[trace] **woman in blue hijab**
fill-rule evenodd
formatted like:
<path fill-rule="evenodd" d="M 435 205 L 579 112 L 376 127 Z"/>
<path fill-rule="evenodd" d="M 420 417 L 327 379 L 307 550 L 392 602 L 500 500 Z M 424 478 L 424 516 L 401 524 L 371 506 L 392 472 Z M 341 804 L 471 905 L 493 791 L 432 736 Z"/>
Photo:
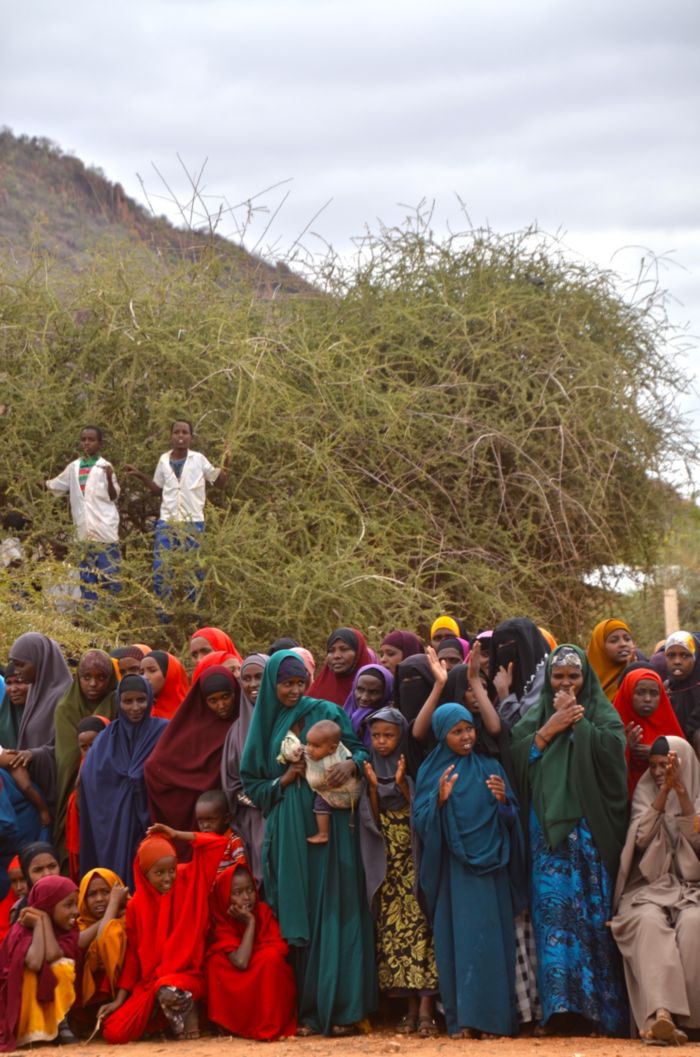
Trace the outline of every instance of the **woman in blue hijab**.
<path fill-rule="evenodd" d="M 471 713 L 457 702 L 441 705 L 432 716 L 432 728 L 438 743 L 418 771 L 413 811 L 415 827 L 423 843 L 420 883 L 432 921 L 440 988 L 449 1035 L 458 1038 L 514 1034 L 517 1028 L 514 991 L 515 949 L 514 915 L 522 909 L 525 877 L 522 836 L 517 803 L 499 762 L 473 753 L 476 734 Z"/>

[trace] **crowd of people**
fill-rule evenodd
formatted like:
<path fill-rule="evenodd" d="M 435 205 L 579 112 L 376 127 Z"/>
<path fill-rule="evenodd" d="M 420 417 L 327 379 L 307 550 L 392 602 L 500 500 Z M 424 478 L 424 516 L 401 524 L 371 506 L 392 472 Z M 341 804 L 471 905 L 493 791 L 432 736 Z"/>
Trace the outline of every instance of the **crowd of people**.
<path fill-rule="evenodd" d="M 108 1043 L 123 1043 L 166 1030 L 174 1038 L 197 1038 L 203 1029 L 265 1041 L 294 1034 L 340 1036 L 367 1029 L 380 1004 L 400 1033 L 471 1038 L 569 1030 L 640 1037 L 660 1045 L 682 1043 L 700 1024 L 700 761 L 700 638 L 679 630 L 644 655 L 624 621 L 605 619 L 594 628 L 587 649 L 560 643 L 527 618 L 513 618 L 475 634 L 445 614 L 433 622 L 427 644 L 411 631 L 391 630 L 372 649 L 359 629 L 344 626 L 331 632 L 318 671 L 313 653 L 290 637 L 243 656 L 228 633 L 213 627 L 195 629 L 180 658 L 139 642 L 66 659 L 58 643 L 37 632 L 22 633 L 11 646 L 0 691 L 0 1050 L 53 1039 L 66 1042 L 100 1029 Z"/>

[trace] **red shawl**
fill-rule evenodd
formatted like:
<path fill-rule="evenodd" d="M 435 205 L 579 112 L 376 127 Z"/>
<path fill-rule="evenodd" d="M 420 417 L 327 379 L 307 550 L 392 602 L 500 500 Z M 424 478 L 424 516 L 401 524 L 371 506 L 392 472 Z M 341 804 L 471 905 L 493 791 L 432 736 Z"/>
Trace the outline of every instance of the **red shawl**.
<path fill-rule="evenodd" d="M 358 645 L 353 666 L 350 671 L 342 675 L 338 675 L 331 671 L 326 661 L 322 669 L 307 691 L 307 696 L 316 698 L 335 703 L 342 708 L 352 688 L 353 680 L 359 668 L 376 662 L 376 655 L 367 646 L 364 636 L 356 628 L 339 629 L 352 632 L 357 641 Z M 335 635 L 328 640 L 328 649 L 339 636 Z"/>
<path fill-rule="evenodd" d="M 625 677 L 613 700 L 613 704 L 625 726 L 631 722 L 643 727 L 642 744 L 650 746 L 658 736 L 670 735 L 685 738 L 668 696 L 659 675 L 651 669 L 641 668 L 632 671 Z M 658 707 L 650 717 L 641 717 L 634 711 L 632 703 L 633 693 L 638 682 L 649 679 L 655 682 L 660 690 L 660 699 Z M 635 760 L 627 747 L 626 753 L 628 772 L 628 787 L 630 799 L 639 780 L 647 769 L 648 763 Z"/>
<path fill-rule="evenodd" d="M 190 641 L 196 638 L 204 638 L 212 646 L 214 651 L 222 651 L 232 654 L 240 661 L 243 659 L 232 639 L 222 630 L 218 628 L 208 627 L 196 630 L 192 635 Z"/>
<path fill-rule="evenodd" d="M 231 883 L 236 871 L 241 869 L 250 875 L 247 865 L 238 863 L 219 874 L 209 897 L 213 930 L 206 957 L 206 966 L 209 1019 L 235 1035 L 258 1040 L 269 1040 L 296 1034 L 296 991 L 293 971 L 286 960 L 288 948 L 269 905 L 258 901 L 254 910 L 256 925 L 252 954 L 247 969 L 239 970 L 228 960 L 228 954 L 238 949 L 245 933 L 245 924 L 231 917 L 228 913 Z"/>
<path fill-rule="evenodd" d="M 196 829 L 195 806 L 199 796 L 203 791 L 221 788 L 221 758 L 225 739 L 238 713 L 240 698 L 239 684 L 232 672 L 222 666 L 214 666 L 206 670 L 207 677 L 215 673 L 223 675 L 229 683 L 236 696 L 236 711 L 231 719 L 223 720 L 208 708 L 202 689 L 202 680 L 198 679 L 163 733 L 145 765 L 144 772 L 151 816 L 154 821 L 163 821 L 177 830 L 192 831 Z"/>
<path fill-rule="evenodd" d="M 140 866 L 138 852 L 134 862 L 135 894 L 127 906 L 125 918 L 127 941 L 126 959 L 117 986 L 130 992 L 129 999 L 105 1021 L 103 1034 L 108 1043 L 125 1043 L 142 1037 L 152 1015 L 158 989 L 166 984 L 192 992 L 196 1001 L 202 997 L 204 988 L 202 967 L 208 921 L 208 895 L 226 843 L 225 838 L 212 834 L 196 833 L 192 863 L 178 865 L 175 883 L 167 893 L 161 894 L 151 885 Z M 163 838 L 146 838 L 140 848 L 151 841 Z"/>
<path fill-rule="evenodd" d="M 16 1032 L 20 1014 L 25 957 L 33 939 L 33 930 L 16 922 L 10 930 L 0 950 L 0 1051 L 10 1051 L 16 1048 Z M 42 877 L 31 888 L 27 897 L 27 906 L 50 912 L 62 900 L 73 892 L 77 892 L 77 887 L 70 879 L 55 875 Z M 79 957 L 79 931 L 77 925 L 66 931 L 54 928 L 55 938 L 65 956 L 77 962 Z M 53 998 L 56 986 L 56 978 L 46 961 L 37 975 L 37 1001 L 50 1002 Z"/>
<path fill-rule="evenodd" d="M 192 676 L 192 686 L 201 677 L 202 673 L 212 666 L 219 665 L 225 665 L 226 661 L 236 657 L 234 654 L 222 650 L 210 653 L 201 658 L 195 667 Z"/>
<path fill-rule="evenodd" d="M 184 667 L 178 659 L 173 655 L 164 651 L 152 651 L 153 654 L 159 654 L 167 658 L 167 667 L 165 673 L 165 682 L 155 701 L 152 713 L 153 718 L 171 719 L 174 715 L 185 698 L 189 689 L 189 681 Z"/>

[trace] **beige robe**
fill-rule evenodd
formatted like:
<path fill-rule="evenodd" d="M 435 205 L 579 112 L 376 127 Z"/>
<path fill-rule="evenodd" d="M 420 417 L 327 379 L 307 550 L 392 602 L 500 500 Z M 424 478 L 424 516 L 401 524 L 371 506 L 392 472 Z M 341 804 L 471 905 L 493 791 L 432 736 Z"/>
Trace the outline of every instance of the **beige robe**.
<path fill-rule="evenodd" d="M 660 813 L 652 806 L 659 790 L 648 770 L 637 785 L 633 799 L 630 825 L 621 858 L 613 904 L 616 912 L 611 924 L 612 932 L 623 957 L 627 987 L 633 1016 L 638 1029 L 660 1008 L 668 1009 L 681 1026 L 700 1027 L 700 842 L 697 814 L 682 816 L 676 792 L 669 793 L 664 812 Z M 700 765 L 690 745 L 684 739 L 668 736 L 669 747 L 679 755 L 682 779 L 697 813 L 700 809 Z"/>

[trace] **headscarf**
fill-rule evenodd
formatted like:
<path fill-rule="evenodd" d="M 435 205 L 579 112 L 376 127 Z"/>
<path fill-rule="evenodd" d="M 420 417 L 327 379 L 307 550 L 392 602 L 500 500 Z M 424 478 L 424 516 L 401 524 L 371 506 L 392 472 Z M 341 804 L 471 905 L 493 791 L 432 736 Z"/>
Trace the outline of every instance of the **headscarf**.
<path fill-rule="evenodd" d="M 199 796 L 204 791 L 219 788 L 223 745 L 239 710 L 240 690 L 238 681 L 230 670 L 222 666 L 208 667 L 194 684 L 145 764 L 144 773 L 152 820 L 166 822 L 180 831 L 193 831 L 196 827 L 195 805 Z M 233 719 L 223 720 L 206 705 L 206 696 L 217 691 L 205 685 L 212 680 L 234 693 L 235 707 Z"/>
<path fill-rule="evenodd" d="M 438 655 L 446 649 L 454 649 L 461 654 L 462 662 L 464 662 L 468 659 L 470 651 L 469 643 L 464 639 L 457 637 L 450 637 L 441 640 L 436 650 Z"/>
<path fill-rule="evenodd" d="M 190 643 L 196 638 L 203 638 L 211 645 L 214 651 L 223 651 L 233 655 L 237 660 L 241 661 L 242 657 L 230 636 L 220 629 L 213 627 L 206 627 L 197 630 L 190 636 Z"/>
<path fill-rule="evenodd" d="M 77 739 L 77 724 L 88 715 L 101 715 L 109 721 L 114 718 L 115 712 L 114 696 L 118 681 L 109 655 L 102 650 L 90 650 L 82 656 L 73 683 L 58 703 L 55 713 L 55 753 L 57 774 L 56 805 L 54 824 L 54 838 L 60 851 L 64 843 L 64 829 L 68 799 L 73 789 L 80 762 L 80 750 Z M 103 695 L 98 701 L 87 701 L 80 685 L 80 666 L 87 663 L 104 671 L 108 678 Z"/>
<path fill-rule="evenodd" d="M 268 649 L 268 656 L 272 656 L 273 654 L 282 650 L 292 650 L 296 648 L 300 645 L 294 638 L 286 636 L 286 637 L 283 636 L 275 640 Z"/>
<path fill-rule="evenodd" d="M 578 646 L 563 643 L 548 657 L 545 683 L 539 703 L 533 706 L 511 731 L 513 760 L 523 815 L 523 826 L 527 826 L 530 803 L 536 813 L 547 847 L 554 850 L 576 826 L 581 818 L 586 818 L 600 856 L 614 878 L 625 837 L 627 820 L 627 786 L 624 754 L 626 742 L 622 721 L 604 693 L 592 665 Z M 573 650 L 581 659 L 584 681 L 576 701 L 584 707 L 585 714 L 572 731 L 559 733 L 546 748 L 536 763 L 529 763 L 535 733 L 554 713 L 551 671 L 560 653 Z"/>
<path fill-rule="evenodd" d="M 528 618 L 521 617 L 506 620 L 497 625 L 491 638 L 490 651 L 489 683 L 491 687 L 499 668 L 507 668 L 509 663 L 513 662 L 511 693 L 519 700 L 523 697 L 532 681 L 540 664 L 549 652 L 549 647 L 538 627 Z"/>
<path fill-rule="evenodd" d="M 33 938 L 33 930 L 16 922 L 11 928 L 0 950 L 0 1050 L 9 1051 L 16 1048 L 16 1035 L 20 1014 L 24 974 L 24 962 Z M 76 890 L 76 886 L 70 879 L 59 876 L 49 876 L 39 879 L 27 896 L 27 905 L 50 914 L 56 905 Z M 48 961 L 44 961 L 41 969 L 37 974 L 36 1000 L 40 1003 L 51 1003 L 58 983 Z M 75 961 L 79 959 L 78 930 L 76 926 L 69 930 L 54 929 L 55 938 L 64 956 Z"/>
<path fill-rule="evenodd" d="M 313 680 L 315 673 L 316 664 L 315 659 L 311 651 L 303 647 L 297 646 L 293 646 L 289 648 L 301 657 L 307 672 L 310 680 Z"/>
<path fill-rule="evenodd" d="M 502 722 L 500 734 L 494 736 L 487 731 L 479 711 L 475 710 L 473 718 L 476 734 L 475 753 L 498 759 L 503 767 L 511 784 L 515 784 L 510 748 L 510 733 L 506 725 Z M 449 673 L 440 697 L 440 704 L 454 702 L 463 703 L 469 683 L 467 664 L 456 664 Z M 431 732 L 425 746 L 431 750 L 436 746 Z"/>
<path fill-rule="evenodd" d="M 430 640 L 432 640 L 437 630 L 448 629 L 458 639 L 461 635 L 461 629 L 459 623 L 453 618 L 447 615 L 442 615 L 435 619 L 431 626 L 430 633 Z"/>
<path fill-rule="evenodd" d="M 342 675 L 338 675 L 331 670 L 325 661 L 319 674 L 309 688 L 308 692 L 309 696 L 324 700 L 330 701 L 342 707 L 352 687 L 354 677 L 358 669 L 376 660 L 374 653 L 368 648 L 364 637 L 357 629 L 342 627 L 337 629 L 329 636 L 326 647 L 327 653 L 331 648 L 334 642 L 340 640 L 346 643 L 356 653 L 351 670 Z"/>
<path fill-rule="evenodd" d="M 405 800 L 395 781 L 396 771 L 401 755 L 405 756 L 408 725 L 405 719 L 399 710 L 390 706 L 384 706 L 369 716 L 367 723 L 370 734 L 370 747 L 371 763 L 378 780 L 378 795 L 381 810 L 395 810 L 405 805 Z M 371 728 L 374 723 L 380 721 L 398 726 L 400 734 L 396 749 L 388 756 L 382 756 L 371 748 Z"/>
<path fill-rule="evenodd" d="M 685 736 L 689 742 L 693 741 L 696 733 L 700 728 L 700 648 L 700 637 L 693 633 L 692 638 L 696 648 L 692 651 L 685 641 L 677 642 L 694 655 L 695 659 L 695 664 L 689 675 L 683 680 L 670 679 L 668 686 L 668 693 L 675 713 Z M 666 651 L 675 635 L 687 635 L 687 632 L 676 632 L 666 640 Z"/>
<path fill-rule="evenodd" d="M 427 656 L 422 653 L 404 658 L 397 667 L 395 678 L 395 698 L 399 709 L 410 725 L 414 721 L 428 697 L 434 684 L 434 679 Z M 406 680 L 408 675 L 420 677 Z"/>
<path fill-rule="evenodd" d="M 136 645 L 128 645 L 126 646 L 113 649 L 109 654 L 111 660 L 116 674 L 117 680 L 121 679 L 121 670 L 119 666 L 119 660 L 128 657 L 141 661 L 146 653 L 152 652 L 148 649 L 144 649 Z"/>
<path fill-rule="evenodd" d="M 44 854 L 48 854 L 54 857 L 57 863 L 60 862 L 58 854 L 56 850 L 52 844 L 40 841 L 36 841 L 26 845 L 19 850 L 18 855 L 20 868 L 30 891 L 33 886 L 33 883 L 29 875 L 29 869 L 33 860 L 38 856 Z"/>
<path fill-rule="evenodd" d="M 403 653 L 402 660 L 409 656 L 422 653 L 424 652 L 424 647 L 420 638 L 415 634 L 409 631 L 399 630 L 394 630 L 385 635 L 380 646 L 388 645 L 400 650 Z"/>
<path fill-rule="evenodd" d="M 185 669 L 179 660 L 172 654 L 159 650 L 155 650 L 146 655 L 156 660 L 165 678 L 164 685 L 154 701 L 153 716 L 157 718 L 171 719 L 187 695 L 189 688 L 189 683 Z"/>
<path fill-rule="evenodd" d="M 80 829 L 80 864 L 82 873 L 99 866 L 108 866 L 125 879 L 130 888 L 133 882 L 132 864 L 135 850 L 150 822 L 144 777 L 144 765 L 167 727 L 167 721 L 153 717 L 153 694 L 151 686 L 143 677 L 134 675 L 123 679 L 116 692 L 116 718 L 96 739 L 81 768 Z M 121 693 L 137 688 L 146 694 L 148 702 L 145 714 L 139 723 L 133 724 L 123 713 L 120 702 Z"/>
<path fill-rule="evenodd" d="M 16 639 L 10 649 L 10 656 L 31 663 L 35 669 L 35 680 L 30 686 L 23 712 L 16 747 L 20 749 L 31 749 L 33 753 L 31 769 L 32 777 L 51 801 L 55 782 L 54 743 L 54 715 L 58 702 L 71 685 L 72 677 L 58 644 L 43 634 L 28 632 Z"/>
<path fill-rule="evenodd" d="M 94 938 L 83 955 L 83 968 L 81 992 L 83 1006 L 88 1005 L 98 989 L 100 972 L 105 972 L 111 995 L 116 993 L 118 978 L 126 955 L 127 938 L 123 915 L 107 922 L 99 936 Z M 124 883 L 118 875 L 112 871 L 104 868 L 96 868 L 87 872 L 80 882 L 78 893 L 78 926 L 81 932 L 96 923 L 97 919 L 90 914 L 86 899 L 89 886 L 94 876 L 100 876 L 111 889 L 115 886 L 124 887 Z"/>
<path fill-rule="evenodd" d="M 201 676 L 208 668 L 219 665 L 225 665 L 228 660 L 235 659 L 235 655 L 226 651 L 216 651 L 207 654 L 200 659 L 194 669 L 192 675 L 192 681 L 191 685 L 194 685 Z"/>
<path fill-rule="evenodd" d="M 632 721 L 643 729 L 642 744 L 651 746 L 656 738 L 662 735 L 672 735 L 683 738 L 683 732 L 673 710 L 671 703 L 659 675 L 649 668 L 642 666 L 626 674 L 614 699 L 613 704 L 625 727 Z M 633 708 L 633 695 L 638 682 L 648 679 L 657 685 L 660 694 L 658 707 L 651 716 L 645 717 L 638 715 Z M 626 747 L 628 774 L 628 790 L 630 799 L 637 783 L 647 769 L 647 764 L 636 759 Z"/>
<path fill-rule="evenodd" d="M 587 650 L 588 661 L 598 677 L 604 692 L 611 702 L 617 690 L 617 679 L 625 667 L 624 663 L 620 664 L 613 662 L 607 655 L 605 651 L 605 641 L 615 630 L 622 629 L 631 634 L 630 628 L 625 622 L 618 619 L 607 619 L 600 622 L 594 627 Z"/>
<path fill-rule="evenodd" d="M 683 630 L 672 632 L 667 638 L 663 647 L 665 653 L 671 646 L 681 646 L 688 652 L 695 656 L 697 652 L 697 644 L 692 634 Z"/>
<path fill-rule="evenodd" d="M 550 652 L 557 648 L 557 642 L 555 638 L 548 629 L 547 629 L 538 625 L 538 629 L 547 643 Z"/>
<path fill-rule="evenodd" d="M 16 748 L 22 716 L 22 709 L 14 706 L 7 691 L 6 680 L 15 676 L 14 663 L 10 661 L 5 670 L 5 678 L 0 677 L 0 745 L 7 749 Z"/>
<path fill-rule="evenodd" d="M 344 704 L 344 710 L 349 717 L 356 733 L 369 749 L 371 741 L 367 724 L 368 718 L 379 709 L 385 708 L 393 702 L 394 684 L 394 678 L 391 672 L 381 664 L 373 663 L 361 667 L 356 673 L 352 683 L 351 691 Z M 358 706 L 355 696 L 358 681 L 363 674 L 370 674 L 378 678 L 382 681 L 384 688 L 383 694 L 375 709 L 363 708 Z"/>

